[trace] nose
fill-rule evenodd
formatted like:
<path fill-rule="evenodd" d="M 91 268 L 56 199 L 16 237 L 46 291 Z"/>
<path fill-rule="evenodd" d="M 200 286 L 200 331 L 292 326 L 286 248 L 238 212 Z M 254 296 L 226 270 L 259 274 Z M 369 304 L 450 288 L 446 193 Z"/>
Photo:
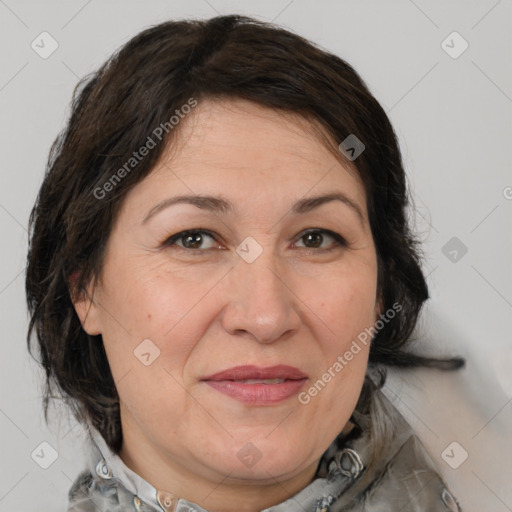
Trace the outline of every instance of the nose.
<path fill-rule="evenodd" d="M 222 316 L 222 323 L 225 330 L 232 335 L 240 335 L 251 337 L 260 343 L 268 344 L 291 335 L 299 330 L 300 318 L 298 311 L 299 298 L 293 293 L 289 275 L 284 266 L 277 263 L 270 249 L 266 249 L 254 262 L 248 263 L 241 258 L 236 262 L 235 266 L 229 274 L 230 278 L 226 290 L 228 300 Z"/>

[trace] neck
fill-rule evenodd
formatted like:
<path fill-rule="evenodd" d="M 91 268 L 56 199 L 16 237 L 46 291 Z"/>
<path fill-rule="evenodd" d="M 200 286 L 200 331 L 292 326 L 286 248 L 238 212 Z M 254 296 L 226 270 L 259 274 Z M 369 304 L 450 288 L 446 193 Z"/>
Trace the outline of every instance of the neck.
<path fill-rule="evenodd" d="M 317 461 L 292 477 L 278 480 L 269 475 L 266 480 L 257 482 L 239 479 L 235 477 L 233 472 L 224 477 L 220 476 L 216 479 L 194 473 L 190 469 L 169 460 L 146 441 L 137 439 L 135 443 L 131 443 L 130 437 L 123 436 L 123 444 L 119 455 L 125 464 L 157 489 L 173 493 L 179 499 L 185 499 L 200 506 L 210 512 L 258 512 L 271 506 L 281 503 L 297 493 L 313 481 L 319 461 Z"/>

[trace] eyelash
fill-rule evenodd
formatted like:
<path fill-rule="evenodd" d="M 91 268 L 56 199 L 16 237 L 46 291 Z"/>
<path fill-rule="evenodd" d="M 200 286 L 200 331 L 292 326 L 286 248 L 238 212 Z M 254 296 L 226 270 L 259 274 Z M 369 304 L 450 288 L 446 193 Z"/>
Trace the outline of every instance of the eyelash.
<path fill-rule="evenodd" d="M 308 247 L 300 248 L 310 252 L 329 252 L 340 247 L 347 247 L 348 245 L 346 240 L 339 234 L 329 230 L 317 228 L 319 229 L 311 229 L 304 232 L 299 236 L 298 241 L 309 234 L 315 233 L 326 234 L 334 240 L 334 246 L 330 248 L 312 248 Z M 215 234 L 211 231 L 206 229 L 192 229 L 179 232 L 166 239 L 161 246 L 169 248 L 174 245 L 176 241 L 188 235 L 199 234 L 205 234 L 216 240 Z M 190 252 L 196 252 L 198 253 L 205 252 L 210 249 L 194 249 L 183 247 L 176 245 L 176 248 Z"/>

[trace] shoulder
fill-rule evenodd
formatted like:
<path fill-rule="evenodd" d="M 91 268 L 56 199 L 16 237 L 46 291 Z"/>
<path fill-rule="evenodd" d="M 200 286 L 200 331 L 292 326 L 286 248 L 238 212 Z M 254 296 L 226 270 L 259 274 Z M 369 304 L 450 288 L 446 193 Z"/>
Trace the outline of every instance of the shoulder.
<path fill-rule="evenodd" d="M 408 423 L 384 395 L 380 389 L 372 387 L 366 397 L 364 407 L 354 413 L 354 418 L 360 429 L 360 435 L 348 441 L 345 446 L 355 451 L 362 462 L 362 470 L 353 478 L 352 483 L 338 498 L 331 511 L 372 512 L 383 510 L 400 510 L 404 512 L 461 512 L 459 505 L 449 490 L 427 451 Z"/>
<path fill-rule="evenodd" d="M 450 492 L 434 466 L 420 441 L 415 435 L 411 435 L 401 446 L 393 457 L 386 465 L 373 483 L 365 490 L 362 502 L 364 504 L 362 510 L 367 511 L 380 509 L 384 503 L 391 509 L 398 509 L 404 512 L 420 511 L 461 512 L 456 500 Z"/>

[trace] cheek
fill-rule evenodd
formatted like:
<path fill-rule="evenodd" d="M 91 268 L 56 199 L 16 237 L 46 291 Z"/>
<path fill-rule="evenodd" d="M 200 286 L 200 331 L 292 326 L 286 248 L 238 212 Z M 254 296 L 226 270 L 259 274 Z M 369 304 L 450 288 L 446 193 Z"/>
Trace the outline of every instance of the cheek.
<path fill-rule="evenodd" d="M 212 272 L 207 276 L 175 267 L 170 271 L 169 266 L 153 261 L 135 259 L 126 261 L 118 257 L 116 264 L 108 267 L 108 281 L 104 281 L 109 292 L 104 296 L 103 320 L 106 327 L 103 333 L 103 339 L 107 356 L 121 401 L 136 415 L 141 414 L 156 418 L 165 417 L 162 399 L 167 403 L 172 398 L 173 407 L 185 409 L 190 406 L 184 399 L 183 384 L 185 371 L 190 357 L 212 318 L 214 312 L 209 291 L 217 278 L 212 283 Z"/>
<path fill-rule="evenodd" d="M 332 437 L 342 429 L 356 405 L 362 386 L 366 372 L 371 339 L 365 332 L 375 323 L 375 302 L 376 286 L 373 279 L 364 280 L 347 276 L 336 283 L 323 286 L 323 293 L 318 295 L 318 300 L 310 307 L 315 314 L 311 315 L 312 321 L 316 327 L 316 342 L 321 354 L 321 362 L 317 365 L 308 386 L 299 397 L 304 407 L 310 407 L 310 420 L 327 438 Z M 340 412 L 330 425 L 324 425 L 323 418 L 330 416 L 333 410 Z"/>
<path fill-rule="evenodd" d="M 364 272 L 344 271 L 326 277 L 318 281 L 317 292 L 313 293 L 309 292 L 307 303 L 312 313 L 312 317 L 316 317 L 315 324 L 326 329 L 327 335 L 320 337 L 325 340 L 330 340 L 331 350 L 341 350 L 367 328 L 374 324 L 376 317 L 376 272 L 369 270 Z M 303 294 L 308 293 L 304 290 Z"/>
<path fill-rule="evenodd" d="M 110 270 L 106 306 L 110 308 L 111 316 L 116 318 L 106 319 L 108 324 L 118 324 L 113 326 L 118 331 L 120 327 L 129 332 L 133 341 L 154 337 L 157 344 L 163 341 L 175 329 L 183 330 L 187 323 L 182 321 L 192 309 L 197 306 L 206 292 L 206 282 L 193 279 L 179 277 L 184 274 L 179 267 L 170 269 L 168 265 L 142 258 L 124 261 L 119 257 L 117 265 L 111 265 Z M 191 272 L 186 272 L 186 276 L 190 276 Z"/>

